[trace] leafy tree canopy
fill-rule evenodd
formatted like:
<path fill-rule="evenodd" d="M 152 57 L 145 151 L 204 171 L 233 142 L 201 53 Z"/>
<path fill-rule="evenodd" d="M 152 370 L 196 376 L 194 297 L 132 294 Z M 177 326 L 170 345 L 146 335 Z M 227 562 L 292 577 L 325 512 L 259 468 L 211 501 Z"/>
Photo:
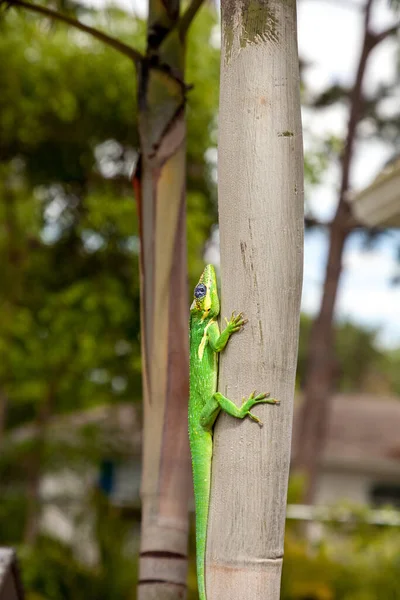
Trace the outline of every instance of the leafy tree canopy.
<path fill-rule="evenodd" d="M 10 426 L 33 418 L 47 397 L 51 396 L 51 413 L 76 409 L 98 403 L 140 397 L 139 291 L 137 266 L 138 236 L 130 173 L 137 156 L 137 123 L 134 65 L 125 57 L 80 32 L 10 9 L 1 23 L 0 60 L 3 65 L 0 76 L 0 159 L 1 163 L 0 250 L 5 258 L 0 269 L 3 282 L 1 300 L 8 317 L 0 327 L 0 386 L 8 399 L 8 422 Z M 189 257 L 194 280 L 201 268 L 201 252 L 215 215 L 215 187 L 205 152 L 216 144 L 213 122 L 217 101 L 218 50 L 209 42 L 216 17 L 205 9 L 192 30 L 189 42 L 187 78 L 194 88 L 188 93 L 188 211 Z M 144 43 L 144 22 L 113 8 L 106 12 L 88 11 L 94 25 L 112 21 L 114 35 L 139 47 Z"/>

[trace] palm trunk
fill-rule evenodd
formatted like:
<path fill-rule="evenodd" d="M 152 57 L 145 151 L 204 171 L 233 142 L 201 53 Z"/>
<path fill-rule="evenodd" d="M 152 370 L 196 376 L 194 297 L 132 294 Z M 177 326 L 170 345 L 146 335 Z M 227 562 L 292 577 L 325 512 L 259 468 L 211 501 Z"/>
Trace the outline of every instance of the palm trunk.
<path fill-rule="evenodd" d="M 147 54 L 149 58 L 157 51 L 158 61 L 167 64 L 177 77 L 175 81 L 161 71 L 143 68 L 139 74 L 139 124 L 141 144 L 141 158 L 134 179 L 140 226 L 141 252 L 140 256 L 144 421 L 143 470 L 141 491 L 142 505 L 142 520 L 140 574 L 138 598 L 144 600 L 159 598 L 170 600 L 183 598 L 186 593 L 188 525 L 188 504 L 190 489 L 190 467 L 187 434 L 188 373 L 188 312 L 185 205 L 185 90 L 183 85 L 184 45 L 176 29 L 170 33 L 165 41 L 166 33 L 174 28 L 179 17 L 179 2 L 159 3 L 150 1 L 150 10 Z"/>
<path fill-rule="evenodd" d="M 297 352 L 302 270 L 303 236 L 303 165 L 295 0 L 246 0 L 240 3 L 222 0 L 222 42 L 219 132 L 219 209 L 221 238 L 222 316 L 229 315 L 233 310 L 243 311 L 249 321 L 242 333 L 233 338 L 226 352 L 221 355 L 219 390 L 236 402 L 253 390 L 269 392 L 282 401 L 280 406 L 258 406 L 253 412 L 265 422 L 263 429 L 248 419 L 240 423 L 223 414 L 218 418 L 215 435 L 206 567 L 207 600 L 279 600 L 280 590 L 293 402 Z"/>

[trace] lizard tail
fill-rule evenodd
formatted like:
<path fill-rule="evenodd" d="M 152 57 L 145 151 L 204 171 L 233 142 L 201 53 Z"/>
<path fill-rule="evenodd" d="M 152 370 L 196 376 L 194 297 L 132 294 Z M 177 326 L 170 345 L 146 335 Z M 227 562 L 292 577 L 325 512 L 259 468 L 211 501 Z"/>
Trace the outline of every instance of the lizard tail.
<path fill-rule="evenodd" d="M 206 543 L 208 519 L 211 478 L 211 462 L 212 444 L 210 443 L 207 450 L 203 447 L 198 461 L 195 461 L 193 471 L 196 513 L 196 562 L 198 586 L 199 600 L 206 600 L 205 581 L 205 565 Z"/>
<path fill-rule="evenodd" d="M 203 515 L 199 515 L 199 519 L 196 515 L 196 561 L 198 588 L 199 600 L 206 600 L 205 583 L 205 562 L 206 540 L 207 525 L 208 509 L 208 505 L 203 512 Z M 199 522 L 201 517 L 201 522 Z"/>

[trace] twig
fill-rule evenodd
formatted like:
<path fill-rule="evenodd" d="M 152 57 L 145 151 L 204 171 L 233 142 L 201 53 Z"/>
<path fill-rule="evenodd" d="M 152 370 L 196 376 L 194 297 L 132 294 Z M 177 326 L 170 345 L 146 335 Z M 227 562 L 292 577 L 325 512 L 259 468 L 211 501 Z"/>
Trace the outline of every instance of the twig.
<path fill-rule="evenodd" d="M 378 34 L 373 35 L 373 42 L 374 46 L 378 45 L 380 43 L 388 37 L 397 33 L 400 27 L 400 22 L 399 22 L 394 25 L 390 27 Z"/>
<path fill-rule="evenodd" d="M 180 19 L 175 22 L 170 28 L 170 29 L 160 36 L 158 42 L 152 48 L 159 48 L 171 34 L 174 31 L 178 30 L 180 37 L 184 38 L 192 22 L 198 11 L 202 5 L 204 0 L 192 0 L 192 1 Z"/>
<path fill-rule="evenodd" d="M 192 22 L 198 11 L 201 7 L 203 3 L 203 0 L 192 0 L 192 1 L 178 22 L 177 25 L 179 32 L 182 37 L 186 34 Z"/>
<path fill-rule="evenodd" d="M 0 0 L 0 4 L 7 4 L 10 6 L 18 6 L 47 17 L 67 24 L 86 33 L 99 40 L 118 51 L 132 60 L 137 64 L 144 60 L 144 56 L 139 52 L 133 48 L 108 35 L 73 18 L 46 7 L 30 3 L 23 0 L 8 0 L 5 2 Z"/>

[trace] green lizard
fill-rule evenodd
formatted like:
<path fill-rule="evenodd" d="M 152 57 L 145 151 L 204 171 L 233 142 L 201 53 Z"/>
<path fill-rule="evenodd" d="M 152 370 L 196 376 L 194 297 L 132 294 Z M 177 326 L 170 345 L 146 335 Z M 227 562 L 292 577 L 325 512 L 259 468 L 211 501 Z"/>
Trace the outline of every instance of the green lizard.
<path fill-rule="evenodd" d="M 240 408 L 217 391 L 218 363 L 218 353 L 224 349 L 231 335 L 241 329 L 246 322 L 241 314 L 236 316 L 233 312 L 230 321 L 226 319 L 227 327 L 220 333 L 217 319 L 220 309 L 215 271 L 212 265 L 207 264 L 194 291 L 194 299 L 190 309 L 190 388 L 189 411 L 189 435 L 192 458 L 196 517 L 196 551 L 199 600 L 206 600 L 205 585 L 205 556 L 211 477 L 212 445 L 212 428 L 221 409 L 234 417 L 242 419 L 247 416 L 262 425 L 261 421 L 249 411 L 253 406 L 260 403 L 279 404 L 278 400 L 269 398 L 269 394 L 262 393 L 257 395 L 253 392 Z"/>

